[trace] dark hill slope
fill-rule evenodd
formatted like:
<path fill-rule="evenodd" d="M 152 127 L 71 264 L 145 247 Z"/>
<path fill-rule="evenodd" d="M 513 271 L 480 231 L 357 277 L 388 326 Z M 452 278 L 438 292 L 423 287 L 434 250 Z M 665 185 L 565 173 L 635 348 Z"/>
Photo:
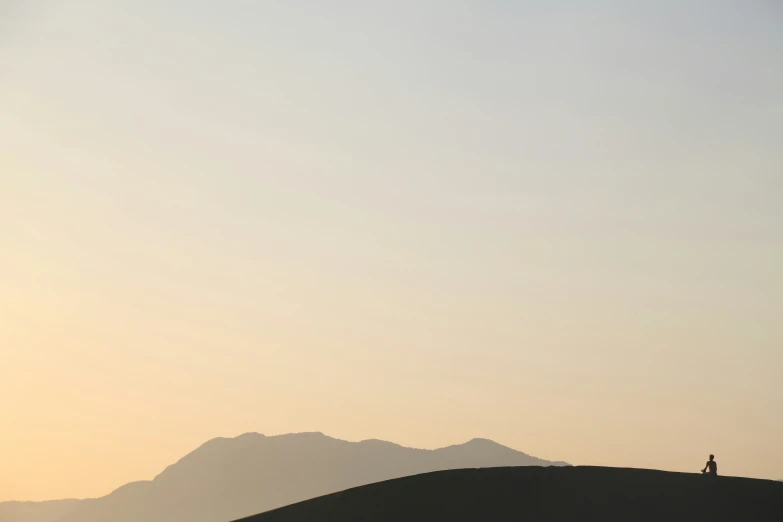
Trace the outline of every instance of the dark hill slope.
<path fill-rule="evenodd" d="M 242 522 L 343 522 L 356 521 L 379 522 L 430 522 L 519 521 L 554 522 L 593 521 L 611 522 L 648 521 L 652 522 L 709 521 L 783 522 L 783 484 L 771 481 L 722 477 L 710 478 L 699 475 L 634 469 L 587 467 L 554 468 L 518 467 L 511 468 L 470 469 L 429 473 L 363 486 L 285 507 L 248 518 Z"/>

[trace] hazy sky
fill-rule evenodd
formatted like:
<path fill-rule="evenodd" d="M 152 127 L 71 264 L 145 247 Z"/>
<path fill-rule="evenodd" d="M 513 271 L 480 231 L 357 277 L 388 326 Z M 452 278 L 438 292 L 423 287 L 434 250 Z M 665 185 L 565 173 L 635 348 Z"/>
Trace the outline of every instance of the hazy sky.
<path fill-rule="evenodd" d="M 418 447 L 437 447 L 484 436 L 540 457 L 576 463 L 698 471 L 712 451 L 725 474 L 783 479 L 783 7 L 774 0 L 609 1 L 569 2 L 498 0 L 282 1 L 0 0 L 0 500 L 98 496 L 128 481 L 150 478 L 210 437 L 317 430 L 344 439 L 380 438 Z"/>

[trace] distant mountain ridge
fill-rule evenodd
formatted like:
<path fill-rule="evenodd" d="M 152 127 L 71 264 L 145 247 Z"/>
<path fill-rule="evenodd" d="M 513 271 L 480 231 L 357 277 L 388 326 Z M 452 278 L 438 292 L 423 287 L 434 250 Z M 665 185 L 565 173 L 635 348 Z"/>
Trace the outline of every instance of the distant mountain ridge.
<path fill-rule="evenodd" d="M 359 442 L 349 442 L 329 437 L 321 433 L 307 433 L 267 436 L 256 433 L 247 433 L 234 438 L 218 438 L 210 440 L 165 469 L 152 480 L 128 483 L 102 498 L 67 502 L 61 512 L 44 508 L 44 503 L 31 503 L 23 512 L 11 510 L 10 503 L 0 503 L 0 522 L 218 522 L 224 522 L 346 489 L 400 477 L 433 471 L 464 468 L 518 466 L 566 466 L 565 462 L 552 462 L 529 455 L 486 439 L 473 439 L 466 443 L 433 450 L 409 448 L 390 442 L 372 439 Z"/>
<path fill-rule="evenodd" d="M 79 500 L 71 499 L 40 502 L 22 502 L 18 501 L 0 502 L 0 522 L 34 521 L 35 522 L 57 522 L 66 512 L 75 507 Z"/>

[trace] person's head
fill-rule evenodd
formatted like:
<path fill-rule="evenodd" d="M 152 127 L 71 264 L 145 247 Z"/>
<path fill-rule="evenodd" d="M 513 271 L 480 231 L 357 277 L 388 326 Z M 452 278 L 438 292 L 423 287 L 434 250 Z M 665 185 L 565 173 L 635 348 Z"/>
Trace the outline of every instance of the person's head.
<path fill-rule="evenodd" d="M 714 460 L 714 455 L 710 454 L 709 456 L 709 460 L 712 461 Z"/>

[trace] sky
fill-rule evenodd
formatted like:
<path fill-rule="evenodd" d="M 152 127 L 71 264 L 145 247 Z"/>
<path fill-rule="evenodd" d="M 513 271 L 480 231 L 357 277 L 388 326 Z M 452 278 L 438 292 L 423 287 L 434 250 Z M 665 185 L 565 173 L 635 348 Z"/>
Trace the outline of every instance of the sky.
<path fill-rule="evenodd" d="M 783 474 L 783 147 L 783 8 L 775 1 L 697 0 L 563 2 L 491 0 L 295 1 L 0 0 L 0 501 L 100 496 L 131 480 L 149 479 L 208 439 L 254 431 L 269 435 L 314 430 L 348 440 L 378 438 L 429 449 L 484 437 L 537 456 L 574 463 L 697 472 L 713 452 L 723 474 L 781 479 Z"/>

